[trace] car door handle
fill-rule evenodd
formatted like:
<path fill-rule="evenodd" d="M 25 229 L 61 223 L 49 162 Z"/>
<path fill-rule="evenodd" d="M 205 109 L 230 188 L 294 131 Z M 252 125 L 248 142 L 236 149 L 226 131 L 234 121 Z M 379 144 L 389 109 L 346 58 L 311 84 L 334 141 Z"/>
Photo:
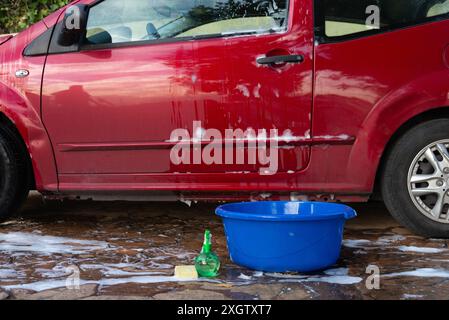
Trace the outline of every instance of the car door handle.
<path fill-rule="evenodd" d="M 263 65 L 274 65 L 290 63 L 300 63 L 304 62 L 304 56 L 300 55 L 278 55 L 280 56 L 275 56 L 259 58 L 257 59 L 257 63 Z"/>

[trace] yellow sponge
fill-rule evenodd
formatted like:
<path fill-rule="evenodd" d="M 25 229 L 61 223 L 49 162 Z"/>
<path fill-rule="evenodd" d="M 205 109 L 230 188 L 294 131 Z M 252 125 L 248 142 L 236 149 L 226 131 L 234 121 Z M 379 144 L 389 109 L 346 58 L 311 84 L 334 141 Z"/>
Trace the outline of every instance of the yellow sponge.
<path fill-rule="evenodd" d="M 176 266 L 175 269 L 175 278 L 182 279 L 198 279 L 198 274 L 196 270 L 195 266 Z"/>

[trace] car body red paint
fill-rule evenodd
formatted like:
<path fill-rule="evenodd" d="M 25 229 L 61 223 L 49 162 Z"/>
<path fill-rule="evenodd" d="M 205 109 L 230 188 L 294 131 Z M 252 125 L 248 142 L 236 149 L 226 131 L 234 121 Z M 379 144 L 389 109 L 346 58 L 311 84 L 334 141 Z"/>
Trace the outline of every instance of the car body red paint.
<path fill-rule="evenodd" d="M 47 194 L 71 196 L 115 193 L 124 197 L 131 192 L 171 192 L 176 196 L 203 199 L 240 199 L 267 191 L 274 198 L 288 196 L 308 195 L 322 199 L 365 200 L 372 194 L 381 159 L 390 140 L 403 125 L 418 115 L 448 107 L 449 71 L 447 64 L 447 53 L 449 21 L 443 20 L 337 43 L 315 43 L 313 13 L 313 1 L 292 0 L 288 32 L 254 36 L 249 35 L 153 44 L 30 57 L 22 55 L 26 46 L 61 19 L 63 8 L 0 46 L 0 110 L 17 127 L 31 155 L 37 189 Z M 170 161 L 170 132 L 177 128 L 191 128 L 192 121 L 201 121 L 205 128 L 215 128 L 222 131 L 228 128 L 287 129 L 304 138 L 280 148 L 280 171 L 274 175 L 260 175 L 254 166 L 231 165 L 223 166 L 189 165 L 175 166 Z M 256 66 L 256 58 L 277 52 L 304 55 L 305 61 L 301 64 L 276 68 Z M 15 78 L 15 72 L 20 69 L 29 70 L 29 77 Z M 83 0 L 79 3 L 91 4 L 93 0 Z M 243 94 L 240 88 L 246 88 L 250 94 Z"/>

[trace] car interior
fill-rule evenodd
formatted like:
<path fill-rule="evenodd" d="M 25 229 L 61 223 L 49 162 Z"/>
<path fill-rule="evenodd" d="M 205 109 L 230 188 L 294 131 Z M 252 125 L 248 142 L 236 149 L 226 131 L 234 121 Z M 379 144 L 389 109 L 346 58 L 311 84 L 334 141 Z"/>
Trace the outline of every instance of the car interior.
<path fill-rule="evenodd" d="M 354 1 L 350 0 L 324 0 L 325 20 L 326 37 L 335 37 L 353 34 L 373 29 L 373 26 L 367 25 L 366 20 L 369 14 L 365 9 L 370 5 L 377 3 L 380 10 L 380 28 L 387 28 L 391 26 L 410 23 L 416 21 L 424 20 L 427 18 L 449 14 L 449 0 L 436 0 L 432 1 L 422 0 L 399 0 L 369 1 L 363 0 L 354 5 Z"/>

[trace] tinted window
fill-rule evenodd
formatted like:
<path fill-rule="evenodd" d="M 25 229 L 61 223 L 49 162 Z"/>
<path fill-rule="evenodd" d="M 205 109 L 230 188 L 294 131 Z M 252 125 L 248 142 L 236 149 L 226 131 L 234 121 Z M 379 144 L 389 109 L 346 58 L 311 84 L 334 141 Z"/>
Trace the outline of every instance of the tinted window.
<path fill-rule="evenodd" d="M 401 26 L 417 24 L 449 13 L 449 0 L 319 0 L 320 4 L 320 15 L 324 15 L 324 27 L 326 37 L 332 37 L 345 36 L 375 29 L 390 29 Z"/>
<path fill-rule="evenodd" d="M 87 41 L 91 43 L 114 43 L 201 36 L 241 33 L 260 33 L 272 31 L 280 31 L 286 29 L 288 13 L 288 0 L 125 0 L 106 0 L 91 8 L 88 21 Z"/>

